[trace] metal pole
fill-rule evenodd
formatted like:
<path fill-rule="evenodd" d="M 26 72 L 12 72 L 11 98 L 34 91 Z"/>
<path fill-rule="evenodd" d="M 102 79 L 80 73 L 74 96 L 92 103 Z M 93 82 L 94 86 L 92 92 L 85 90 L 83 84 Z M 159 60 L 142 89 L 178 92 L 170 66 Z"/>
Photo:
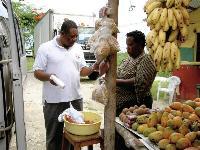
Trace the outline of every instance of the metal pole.
<path fill-rule="evenodd" d="M 13 88 L 14 104 L 15 114 L 16 132 L 16 139 L 17 149 L 20 150 L 25 150 L 27 149 L 26 144 L 25 121 L 24 123 L 24 106 L 23 99 L 22 80 L 22 76 L 19 60 L 19 56 L 17 48 L 17 41 L 14 23 L 14 18 L 12 9 L 11 0 L 7 0 L 7 4 L 9 20 L 10 33 L 11 41 L 11 47 L 12 61 L 13 79 Z"/>
<path fill-rule="evenodd" d="M 104 149 L 107 150 L 115 150 L 115 124 L 116 106 L 116 76 L 117 58 L 117 54 L 114 54 L 110 56 L 110 68 L 107 74 L 106 75 L 106 84 L 108 91 L 108 102 L 106 106 L 105 105 L 104 116 Z M 116 24 L 118 24 L 118 8 L 119 0 L 108 0 L 108 3 L 112 9 L 111 12 L 110 18 L 113 18 Z"/>

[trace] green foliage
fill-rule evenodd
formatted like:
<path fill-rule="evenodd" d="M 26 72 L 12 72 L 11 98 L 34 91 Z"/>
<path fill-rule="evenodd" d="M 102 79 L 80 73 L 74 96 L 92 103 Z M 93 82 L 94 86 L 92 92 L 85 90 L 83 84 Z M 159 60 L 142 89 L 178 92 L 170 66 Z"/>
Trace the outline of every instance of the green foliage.
<path fill-rule="evenodd" d="M 117 53 L 117 66 L 119 66 L 122 61 L 123 60 L 127 58 L 128 57 L 128 53 L 126 52 L 124 53 Z"/>
<path fill-rule="evenodd" d="M 26 61 L 27 59 L 27 71 L 31 71 L 33 66 L 34 60 L 34 58 L 32 57 L 27 57 Z"/>
<path fill-rule="evenodd" d="M 167 77 L 167 78 L 171 76 L 171 72 L 158 72 L 157 75 L 161 77 Z"/>
<path fill-rule="evenodd" d="M 13 0 L 12 4 L 14 13 L 17 18 L 19 22 L 20 29 L 22 30 L 25 43 L 26 43 L 31 46 L 30 47 L 32 50 L 33 46 L 33 38 L 34 28 L 36 24 L 37 23 L 35 19 L 34 18 L 39 14 L 36 12 L 32 10 L 35 10 L 31 7 L 33 6 L 27 5 L 25 4 L 19 1 L 20 2 L 14 2 Z"/>

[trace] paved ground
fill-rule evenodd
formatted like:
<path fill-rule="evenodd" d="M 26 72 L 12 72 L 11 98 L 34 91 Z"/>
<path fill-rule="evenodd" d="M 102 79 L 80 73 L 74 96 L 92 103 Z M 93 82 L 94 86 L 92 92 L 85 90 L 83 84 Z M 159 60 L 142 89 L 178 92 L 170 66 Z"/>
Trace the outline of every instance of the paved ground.
<path fill-rule="evenodd" d="M 39 80 L 37 80 L 34 78 L 32 73 L 28 73 L 28 75 L 24 83 L 24 90 L 23 88 L 24 94 L 24 106 L 25 116 L 26 134 L 27 146 L 27 150 L 45 150 L 45 132 L 44 123 L 41 100 L 42 84 Z M 84 103 L 84 109 L 86 110 L 95 111 L 100 114 L 103 118 L 103 106 L 91 100 L 92 92 L 95 86 L 96 82 L 97 81 L 90 81 L 86 78 L 82 78 L 81 81 L 81 90 L 84 97 L 85 102 Z M 10 146 L 10 150 L 16 150 L 16 138 L 17 137 L 13 136 Z M 164 106 L 162 102 L 156 103 L 158 102 L 154 103 L 154 107 L 159 106 L 159 107 Z M 95 150 L 100 150 L 99 145 L 95 145 Z M 104 123 L 102 121 L 102 128 Z M 86 148 L 83 148 L 83 150 L 86 150 Z"/>

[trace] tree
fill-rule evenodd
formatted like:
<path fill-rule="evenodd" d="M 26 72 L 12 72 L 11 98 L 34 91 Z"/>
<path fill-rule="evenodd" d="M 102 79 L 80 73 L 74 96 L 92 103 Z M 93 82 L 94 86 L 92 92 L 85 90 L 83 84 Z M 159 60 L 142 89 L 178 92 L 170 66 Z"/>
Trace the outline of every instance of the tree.
<path fill-rule="evenodd" d="M 24 4 L 24 3 L 20 1 L 18 2 L 14 2 L 13 0 L 12 4 L 15 15 L 17 17 L 19 24 L 21 30 L 23 34 L 25 44 L 29 49 L 33 49 L 34 45 L 33 38 L 34 32 L 34 28 L 37 22 L 35 19 L 36 16 L 38 16 L 38 14 L 35 10 L 31 5 Z"/>

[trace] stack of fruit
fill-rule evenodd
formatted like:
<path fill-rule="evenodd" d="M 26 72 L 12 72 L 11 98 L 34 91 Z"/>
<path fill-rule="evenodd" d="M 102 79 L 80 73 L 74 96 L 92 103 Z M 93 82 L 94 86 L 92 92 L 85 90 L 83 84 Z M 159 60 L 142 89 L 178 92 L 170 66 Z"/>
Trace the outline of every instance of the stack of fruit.
<path fill-rule="evenodd" d="M 130 112 L 131 108 L 135 108 L 135 106 L 128 109 L 124 109 L 120 116 L 121 120 L 126 124 L 129 123 L 129 127 L 131 128 L 140 134 L 142 134 L 146 137 L 152 142 L 158 145 L 160 149 L 172 150 L 181 149 L 196 150 L 200 149 L 200 98 L 193 100 L 188 100 L 183 103 L 179 102 L 174 102 L 163 110 L 162 111 L 158 110 L 148 110 L 147 112 L 139 111 L 140 112 L 129 120 L 129 115 L 133 117 L 134 112 Z M 141 106 L 144 108 L 138 107 L 135 109 L 138 113 L 139 108 L 144 111 L 145 106 Z"/>
<path fill-rule="evenodd" d="M 186 40 L 188 36 L 188 32 L 189 18 L 189 14 L 186 8 L 191 0 L 148 0 L 144 7 L 144 10 L 147 14 L 147 24 L 150 28 L 151 30 L 148 34 L 146 38 L 147 48 L 155 63 L 157 71 L 171 71 L 174 69 L 178 69 L 180 66 L 180 57 L 179 42 L 182 41 L 182 42 Z"/>
<path fill-rule="evenodd" d="M 125 126 L 130 127 L 131 127 L 134 122 L 136 121 L 137 117 L 137 116 L 145 114 L 150 114 L 150 110 L 148 107 L 147 109 L 145 105 L 141 105 L 139 108 L 136 104 L 135 106 L 128 108 L 124 108 L 119 116 L 119 119 L 123 122 Z"/>

